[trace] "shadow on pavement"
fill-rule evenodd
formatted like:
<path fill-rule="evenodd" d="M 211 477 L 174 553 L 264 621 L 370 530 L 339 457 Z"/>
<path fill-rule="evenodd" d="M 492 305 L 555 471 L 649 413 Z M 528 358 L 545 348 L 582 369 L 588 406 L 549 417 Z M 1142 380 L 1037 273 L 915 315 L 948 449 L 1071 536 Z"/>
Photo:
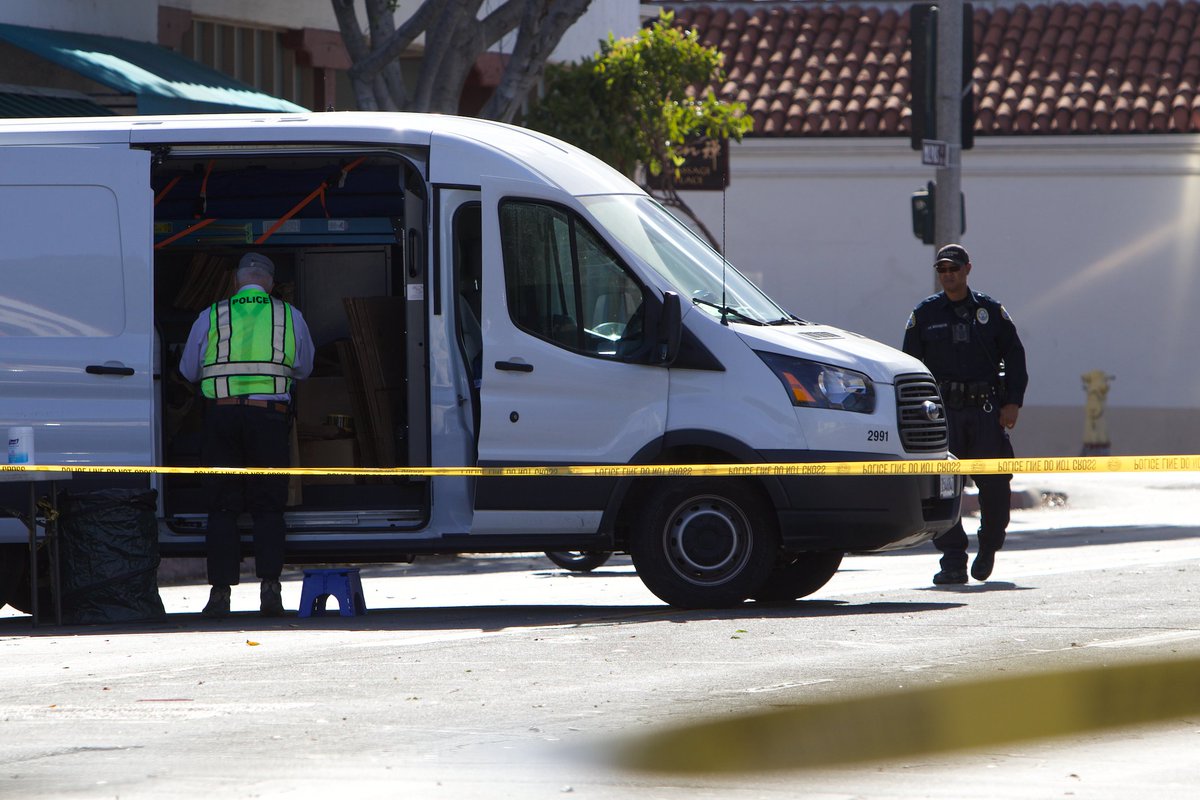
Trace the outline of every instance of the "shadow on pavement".
<path fill-rule="evenodd" d="M 375 608 L 358 617 L 343 617 L 335 612 L 301 619 L 292 612 L 283 618 L 262 618 L 256 611 L 234 612 L 224 620 L 208 620 L 195 613 L 172 613 L 160 620 L 92 625 L 47 625 L 31 628 L 29 617 L 0 618 L 0 636 L 58 637 L 63 636 L 104 636 L 116 634 L 157 634 L 181 632 L 243 632 L 248 635 L 273 631 L 325 630 L 390 631 L 409 633 L 434 632 L 452 639 L 455 631 L 486 633 L 525 628 L 589 627 L 646 622 L 741 621 L 917 613 L 957 609 L 964 604 L 955 602 L 869 602 L 860 604 L 826 600 L 800 600 L 792 603 L 764 604 L 749 602 L 736 608 L 719 610 L 678 610 L 659 605 L 633 606 L 542 605 Z"/>
<path fill-rule="evenodd" d="M 998 591 L 1030 591 L 1037 587 L 1027 586 L 1020 586 L 1011 582 L 999 581 L 991 581 L 983 583 L 977 583 L 953 585 L 941 585 L 921 587 L 915 591 L 944 592 L 956 594 L 974 594 Z"/>

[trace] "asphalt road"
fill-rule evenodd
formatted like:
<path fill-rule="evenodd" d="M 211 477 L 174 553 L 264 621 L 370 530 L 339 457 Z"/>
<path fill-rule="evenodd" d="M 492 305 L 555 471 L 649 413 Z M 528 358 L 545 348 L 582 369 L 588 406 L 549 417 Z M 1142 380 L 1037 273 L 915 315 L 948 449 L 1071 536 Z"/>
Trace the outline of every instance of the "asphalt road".
<path fill-rule="evenodd" d="M 160 589 L 169 617 L 162 623 L 30 629 L 28 616 L 0 610 L 0 797 L 157 798 L 235 797 L 584 798 L 1191 798 L 1200 782 L 1200 717 L 1186 716 L 1154 725 L 832 769 L 761 772 L 720 777 L 628 772 L 607 760 L 613 744 L 666 726 L 749 711 L 1034 672 L 1200 655 L 1200 474 L 1153 476 L 1041 476 L 1020 481 L 1027 489 L 1064 493 L 1067 504 L 1013 512 L 1010 537 L 989 583 L 945 588 L 929 585 L 937 560 L 932 547 L 896 554 L 847 558 L 840 573 L 814 597 L 789 605 L 703 613 L 673 611 L 648 594 L 621 556 L 588 576 L 565 573 L 538 556 L 427 560 L 404 566 L 363 568 L 368 615 L 261 620 L 254 583 L 235 588 L 233 618 L 215 624 L 198 617 L 208 589 L 190 584 Z M 284 603 L 295 609 L 300 595 L 299 571 L 284 581 Z M 871 723 L 903 737 L 913 721 L 881 718 Z"/>

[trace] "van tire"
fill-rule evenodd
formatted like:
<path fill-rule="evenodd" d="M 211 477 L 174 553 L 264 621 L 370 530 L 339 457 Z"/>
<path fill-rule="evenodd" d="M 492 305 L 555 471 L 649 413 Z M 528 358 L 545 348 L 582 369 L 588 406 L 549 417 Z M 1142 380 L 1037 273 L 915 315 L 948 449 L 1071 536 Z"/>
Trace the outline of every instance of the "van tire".
<path fill-rule="evenodd" d="M 762 494 L 752 484 L 732 479 L 685 479 L 668 482 L 649 496 L 647 506 L 633 530 L 630 554 L 638 575 L 650 591 L 670 605 L 682 608 L 724 608 L 736 606 L 762 588 L 775 564 L 779 538 L 777 522 Z"/>
<path fill-rule="evenodd" d="M 786 603 L 812 594 L 827 584 L 837 571 L 843 559 L 843 554 L 839 552 L 803 552 L 789 555 L 789 560 L 783 561 L 775 566 L 764 585 L 753 594 L 753 599 L 760 602 L 773 603 Z"/>

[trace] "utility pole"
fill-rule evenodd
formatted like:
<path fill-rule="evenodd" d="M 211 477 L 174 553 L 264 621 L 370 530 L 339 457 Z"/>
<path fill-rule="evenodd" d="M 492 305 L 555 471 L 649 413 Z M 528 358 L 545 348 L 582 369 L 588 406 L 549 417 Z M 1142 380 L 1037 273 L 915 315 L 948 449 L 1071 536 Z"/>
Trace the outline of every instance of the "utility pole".
<path fill-rule="evenodd" d="M 935 181 L 937 189 L 934 200 L 934 235 L 936 248 L 958 241 L 962 231 L 961 180 L 963 69 L 963 11 L 962 0 L 942 0 L 937 4 L 936 111 L 937 139 L 946 143 L 946 164 L 936 169 Z"/>

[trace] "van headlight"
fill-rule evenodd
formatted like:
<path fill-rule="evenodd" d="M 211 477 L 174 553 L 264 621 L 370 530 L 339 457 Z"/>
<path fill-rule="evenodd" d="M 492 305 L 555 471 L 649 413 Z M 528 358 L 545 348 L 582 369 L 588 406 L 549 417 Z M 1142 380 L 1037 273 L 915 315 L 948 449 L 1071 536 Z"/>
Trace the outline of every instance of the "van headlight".
<path fill-rule="evenodd" d="M 807 360 L 768 352 L 754 351 L 783 383 L 794 406 L 836 409 L 868 414 L 873 412 L 875 407 L 875 392 L 871 379 L 863 373 Z"/>

